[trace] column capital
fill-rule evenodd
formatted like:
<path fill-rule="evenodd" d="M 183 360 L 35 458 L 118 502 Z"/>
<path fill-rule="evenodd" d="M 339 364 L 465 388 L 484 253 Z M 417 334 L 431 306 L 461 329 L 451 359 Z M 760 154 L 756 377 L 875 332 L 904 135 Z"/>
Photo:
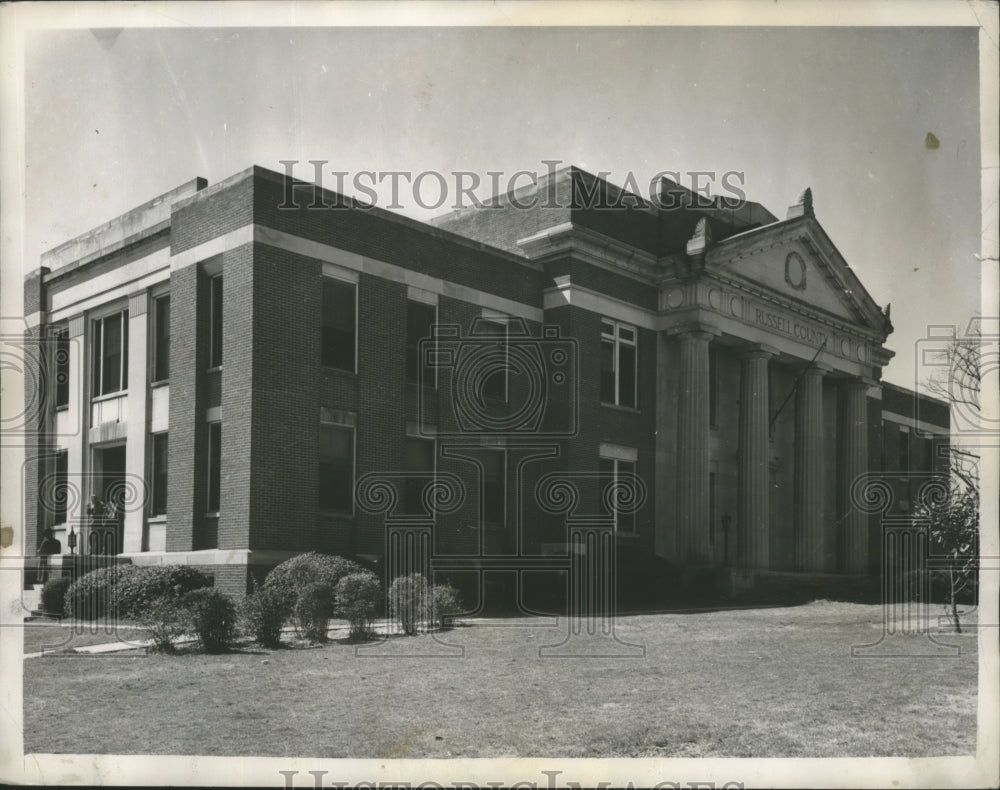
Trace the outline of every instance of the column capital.
<path fill-rule="evenodd" d="M 761 343 L 748 344 L 742 347 L 739 353 L 741 359 L 770 359 L 779 355 L 780 351 L 774 347 Z"/>
<path fill-rule="evenodd" d="M 877 383 L 875 381 L 866 377 L 859 377 L 855 376 L 841 380 L 840 386 L 847 390 L 862 390 L 866 391 Z"/>
<path fill-rule="evenodd" d="M 85 322 L 84 314 L 80 313 L 69 318 L 68 323 L 68 336 L 71 338 L 79 337 L 84 334 Z"/>
<path fill-rule="evenodd" d="M 803 376 L 824 376 L 834 371 L 833 370 L 832 366 L 818 362 L 813 362 L 813 363 L 803 365 L 800 369 Z"/>
<path fill-rule="evenodd" d="M 146 314 L 148 309 L 149 297 L 148 290 L 142 290 L 129 295 L 129 317 L 131 318 Z"/>
<path fill-rule="evenodd" d="M 715 337 L 722 335 L 722 330 L 707 323 L 697 322 L 693 322 L 666 329 L 666 335 L 671 336 L 682 337 L 687 336 L 702 340 L 710 341 Z"/>

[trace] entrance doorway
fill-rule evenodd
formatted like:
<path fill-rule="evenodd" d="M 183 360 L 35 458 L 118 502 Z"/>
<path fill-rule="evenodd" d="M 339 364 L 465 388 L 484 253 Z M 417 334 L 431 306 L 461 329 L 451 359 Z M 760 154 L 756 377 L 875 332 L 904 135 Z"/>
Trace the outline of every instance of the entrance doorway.
<path fill-rule="evenodd" d="M 90 531 L 88 538 L 88 549 L 90 554 L 113 555 L 120 553 L 123 545 L 124 509 L 126 497 L 125 465 L 126 449 L 124 443 L 113 446 L 94 448 L 93 455 L 93 467 L 94 475 L 91 489 L 93 512 L 88 509 L 91 518 Z"/>

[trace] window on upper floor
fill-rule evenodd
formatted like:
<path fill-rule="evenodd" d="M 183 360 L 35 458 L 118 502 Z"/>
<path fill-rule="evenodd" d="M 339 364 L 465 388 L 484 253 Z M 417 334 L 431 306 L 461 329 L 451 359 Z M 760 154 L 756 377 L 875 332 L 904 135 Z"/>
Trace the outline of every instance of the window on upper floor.
<path fill-rule="evenodd" d="M 436 306 L 409 299 L 407 303 L 406 370 L 408 382 L 422 383 L 426 386 L 435 386 L 435 368 L 421 363 L 425 361 L 420 359 L 420 341 L 431 337 L 436 318 Z"/>
<path fill-rule="evenodd" d="M 323 279 L 322 311 L 321 362 L 325 366 L 350 372 L 356 372 L 357 304 L 357 285 L 328 277 Z"/>
<path fill-rule="evenodd" d="M 161 382 L 169 380 L 170 332 L 170 298 L 168 294 L 153 299 L 153 332 L 152 351 L 153 355 L 152 382 Z"/>
<path fill-rule="evenodd" d="M 67 327 L 63 326 L 56 329 L 55 334 L 55 358 L 54 362 L 55 376 L 55 407 L 59 409 L 67 407 L 69 403 L 70 381 L 70 341 Z"/>
<path fill-rule="evenodd" d="M 637 332 L 634 326 L 603 318 L 601 340 L 601 399 L 603 403 L 633 408 L 637 408 Z"/>
<path fill-rule="evenodd" d="M 492 399 L 506 403 L 509 396 L 509 333 L 508 324 L 504 321 L 488 320 L 480 320 L 475 330 L 483 336 L 483 342 L 496 346 L 496 354 L 490 356 L 491 361 L 488 366 L 484 366 L 484 377 L 482 381 L 482 394 Z"/>
<path fill-rule="evenodd" d="M 348 514 L 353 512 L 354 460 L 354 432 L 353 428 L 325 425 L 320 427 L 319 442 L 319 471 L 318 504 L 320 511 Z"/>
<path fill-rule="evenodd" d="M 92 361 L 93 393 L 95 397 L 119 392 L 127 389 L 128 368 L 128 311 L 122 311 L 93 321 Z"/>
<path fill-rule="evenodd" d="M 210 340 L 209 367 L 214 368 L 223 365 L 223 276 L 219 274 L 212 277 L 209 282 L 210 294 Z"/>

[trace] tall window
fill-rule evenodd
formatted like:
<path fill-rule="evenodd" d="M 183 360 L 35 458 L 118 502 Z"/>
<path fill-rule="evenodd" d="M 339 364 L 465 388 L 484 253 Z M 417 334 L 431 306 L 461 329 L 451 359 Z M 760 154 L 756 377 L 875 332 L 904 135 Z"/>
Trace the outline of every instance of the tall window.
<path fill-rule="evenodd" d="M 434 479 L 435 465 L 435 444 L 433 439 L 407 438 L 405 442 L 406 464 L 406 471 L 416 475 L 405 478 L 404 491 L 404 513 L 411 515 L 429 514 L 428 509 L 424 505 L 422 497 L 425 486 Z"/>
<path fill-rule="evenodd" d="M 93 393 L 95 397 L 121 391 L 127 389 L 128 363 L 128 315 L 127 310 L 93 321 Z"/>
<path fill-rule="evenodd" d="M 349 513 L 353 512 L 354 460 L 354 429 L 329 426 L 320 426 L 319 467 L 319 509 L 326 512 Z"/>
<path fill-rule="evenodd" d="M 55 506 L 53 517 L 53 524 L 64 524 L 67 520 L 67 505 L 70 495 L 68 488 L 68 450 L 60 450 L 56 458 L 53 496 L 49 497 Z"/>
<path fill-rule="evenodd" d="M 635 463 L 628 461 L 601 457 L 599 461 L 599 469 L 602 485 L 607 485 L 612 481 L 615 486 L 624 475 L 634 475 L 635 469 Z M 632 534 L 636 533 L 636 512 L 620 512 L 618 508 L 613 506 L 616 499 L 612 497 L 612 506 L 610 513 L 614 521 L 614 530 L 618 532 Z"/>
<path fill-rule="evenodd" d="M 324 277 L 323 286 L 321 355 L 322 365 L 355 373 L 356 321 L 356 285 Z"/>
<path fill-rule="evenodd" d="M 209 424 L 208 441 L 208 488 L 207 511 L 212 514 L 220 511 L 221 487 L 221 422 L 214 422 Z"/>
<path fill-rule="evenodd" d="M 898 436 L 898 469 L 905 475 L 910 473 L 910 432 L 900 429 Z"/>
<path fill-rule="evenodd" d="M 210 347 L 209 366 L 213 368 L 223 364 L 223 283 L 222 274 L 210 278 Z"/>
<path fill-rule="evenodd" d="M 150 480 L 151 484 L 150 515 L 154 516 L 166 514 L 167 510 L 168 460 L 168 433 L 158 433 L 152 435 Z"/>
<path fill-rule="evenodd" d="M 484 454 L 483 461 L 483 476 L 482 497 L 483 515 L 484 523 L 495 525 L 504 525 L 506 521 L 506 453 L 502 451 L 492 451 Z"/>
<path fill-rule="evenodd" d="M 154 326 L 153 349 L 153 381 L 157 382 L 169 380 L 170 321 L 170 298 L 168 294 L 153 300 Z"/>
<path fill-rule="evenodd" d="M 601 401 L 608 404 L 636 408 L 636 355 L 637 337 L 635 327 L 603 318 L 602 323 L 601 350 Z"/>
<path fill-rule="evenodd" d="M 418 383 L 422 380 L 424 385 L 433 386 L 435 381 L 435 368 L 421 365 L 419 344 L 421 340 L 431 337 L 436 317 L 436 308 L 432 305 L 408 299 L 407 306 L 407 315 L 406 360 L 408 381 Z"/>
<path fill-rule="evenodd" d="M 55 357 L 55 405 L 57 409 L 68 406 L 69 400 L 70 378 L 70 341 L 67 327 L 61 327 L 56 330 Z"/>
<path fill-rule="evenodd" d="M 496 344 L 496 354 L 490 356 L 496 363 L 490 365 L 491 371 L 484 380 L 482 386 L 483 395 L 504 402 L 508 400 L 509 372 L 509 362 L 508 327 L 505 322 L 497 321 L 480 321 L 477 328 L 485 336 L 492 338 Z"/>

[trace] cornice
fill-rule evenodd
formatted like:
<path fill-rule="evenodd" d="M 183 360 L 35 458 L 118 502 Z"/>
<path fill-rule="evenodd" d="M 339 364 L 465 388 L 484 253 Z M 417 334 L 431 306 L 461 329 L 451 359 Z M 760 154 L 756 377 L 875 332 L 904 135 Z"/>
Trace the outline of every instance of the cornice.
<path fill-rule="evenodd" d="M 630 277 L 646 284 L 656 284 L 663 272 L 656 256 L 593 230 L 568 221 L 517 241 L 518 245 L 530 260 L 543 262 L 557 255 L 570 254 L 586 262 L 615 273 Z"/>

